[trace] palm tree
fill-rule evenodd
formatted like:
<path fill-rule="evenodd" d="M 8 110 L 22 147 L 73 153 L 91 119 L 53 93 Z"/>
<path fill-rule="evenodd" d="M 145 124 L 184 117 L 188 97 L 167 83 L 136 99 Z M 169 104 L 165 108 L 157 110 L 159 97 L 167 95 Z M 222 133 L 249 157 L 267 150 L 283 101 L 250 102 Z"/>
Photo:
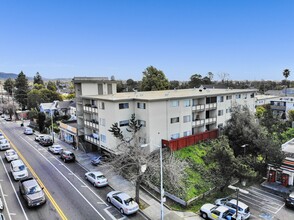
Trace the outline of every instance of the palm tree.
<path fill-rule="evenodd" d="M 287 91 L 287 87 L 289 87 L 289 84 L 287 82 L 287 78 L 288 78 L 290 74 L 290 70 L 289 69 L 285 69 L 283 72 L 283 76 L 285 77 L 286 84 L 287 86 L 285 92 L 286 97 L 287 96 L 287 92 L 286 91 Z"/>

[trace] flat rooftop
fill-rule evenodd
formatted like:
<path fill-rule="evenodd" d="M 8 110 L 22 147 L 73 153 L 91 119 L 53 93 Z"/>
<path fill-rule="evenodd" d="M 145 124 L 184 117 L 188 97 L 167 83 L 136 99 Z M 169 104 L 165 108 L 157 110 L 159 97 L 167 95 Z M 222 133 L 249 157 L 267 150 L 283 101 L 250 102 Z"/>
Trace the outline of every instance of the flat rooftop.
<path fill-rule="evenodd" d="M 289 153 L 294 153 L 294 138 L 289 141 L 283 144 L 282 145 L 282 151 Z"/>
<path fill-rule="evenodd" d="M 195 88 L 193 89 L 170 90 L 153 91 L 131 92 L 120 93 L 105 95 L 82 96 L 83 98 L 94 99 L 105 100 L 109 101 L 130 100 L 148 100 L 153 101 L 158 100 L 175 99 L 184 98 L 203 97 L 221 95 L 230 95 L 247 92 L 248 93 L 252 92 L 253 93 L 257 92 L 257 89 L 205 89 Z"/>

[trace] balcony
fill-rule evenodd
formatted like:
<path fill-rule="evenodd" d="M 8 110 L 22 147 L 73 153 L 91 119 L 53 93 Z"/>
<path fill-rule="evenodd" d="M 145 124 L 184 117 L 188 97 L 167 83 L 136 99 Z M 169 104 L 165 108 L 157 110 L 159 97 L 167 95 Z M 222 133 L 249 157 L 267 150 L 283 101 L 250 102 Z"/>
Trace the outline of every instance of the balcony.
<path fill-rule="evenodd" d="M 198 120 L 194 120 L 192 123 L 192 126 L 195 127 L 199 127 L 204 125 L 205 124 L 205 120 L 203 119 L 196 119 Z"/>
<path fill-rule="evenodd" d="M 192 106 L 192 110 L 195 111 L 204 111 L 205 109 L 205 105 L 199 104 L 201 105 L 198 105 Z"/>
<path fill-rule="evenodd" d="M 216 117 L 212 118 L 207 118 L 205 119 L 205 123 L 206 125 L 211 124 L 217 123 L 216 122 Z"/>
<path fill-rule="evenodd" d="M 98 146 L 99 146 L 99 138 L 96 137 L 95 139 L 92 135 L 85 135 L 85 140 L 89 142 Z"/>
<path fill-rule="evenodd" d="M 93 121 L 85 120 L 84 123 L 84 125 L 91 128 L 99 130 L 97 129 L 99 129 L 99 125 L 98 121 L 92 120 Z"/>
<path fill-rule="evenodd" d="M 83 108 L 85 112 L 94 113 L 98 114 L 98 108 L 97 107 L 83 106 Z"/>
<path fill-rule="evenodd" d="M 212 110 L 217 108 L 217 103 L 209 103 L 211 104 L 206 104 L 206 110 Z"/>

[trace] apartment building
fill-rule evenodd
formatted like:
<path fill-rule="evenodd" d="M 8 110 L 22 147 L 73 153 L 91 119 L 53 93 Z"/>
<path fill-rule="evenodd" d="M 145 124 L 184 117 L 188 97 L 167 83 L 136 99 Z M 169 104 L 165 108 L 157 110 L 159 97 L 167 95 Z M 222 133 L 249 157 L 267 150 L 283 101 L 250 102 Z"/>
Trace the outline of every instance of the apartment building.
<path fill-rule="evenodd" d="M 281 117 L 283 119 L 289 118 L 288 117 L 288 111 L 290 110 L 294 110 L 294 97 L 281 97 L 277 98 L 274 98 L 270 100 L 270 103 L 271 109 L 274 115 Z"/>
<path fill-rule="evenodd" d="M 139 92 L 115 93 L 113 89 L 111 94 L 102 94 L 97 95 L 80 93 L 80 109 L 76 111 L 80 113 L 78 124 L 80 129 L 79 134 L 84 135 L 84 139 L 92 144 L 98 149 L 99 147 L 110 152 L 116 152 L 116 147 L 119 143 L 108 130 L 116 122 L 126 135 L 126 129 L 132 114 L 135 114 L 136 118 L 142 126 L 138 134 L 140 143 L 149 145 L 151 151 L 160 145 L 162 139 L 169 140 L 191 135 L 222 127 L 231 116 L 232 107 L 241 108 L 246 105 L 250 110 L 255 111 L 255 95 L 257 90 L 253 89 L 240 90 L 224 89 L 203 89 L 166 90 L 162 91 Z"/>

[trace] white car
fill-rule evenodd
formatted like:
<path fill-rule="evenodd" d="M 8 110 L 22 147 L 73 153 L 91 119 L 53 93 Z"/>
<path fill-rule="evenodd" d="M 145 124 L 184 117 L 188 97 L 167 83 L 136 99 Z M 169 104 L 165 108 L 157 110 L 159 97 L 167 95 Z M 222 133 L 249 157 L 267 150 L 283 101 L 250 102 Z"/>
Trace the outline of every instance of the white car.
<path fill-rule="evenodd" d="M 4 138 L 5 139 L 1 139 L 0 142 L 0 150 L 5 150 L 10 149 L 10 146 L 9 141 Z"/>
<path fill-rule="evenodd" d="M 24 134 L 28 135 L 32 135 L 34 133 L 32 128 L 27 127 L 26 129 L 25 127 Z"/>
<path fill-rule="evenodd" d="M 224 206 L 229 209 L 232 214 L 235 214 L 236 212 L 237 205 L 237 201 L 236 199 L 224 198 L 220 198 L 222 199 L 217 199 L 215 202 L 216 205 L 220 206 Z M 244 203 L 240 201 L 238 201 L 238 215 L 241 215 L 241 218 L 242 220 L 249 219 L 250 215 L 250 208 Z"/>
<path fill-rule="evenodd" d="M 4 155 L 7 161 L 9 162 L 15 160 L 17 160 L 19 158 L 18 155 L 15 150 L 11 149 L 7 150 L 6 150 Z"/>
<path fill-rule="evenodd" d="M 127 215 L 135 213 L 139 210 L 139 206 L 130 196 L 125 193 L 118 191 L 112 191 L 107 194 L 107 201 L 112 204 L 119 209 L 122 214 L 127 214 Z"/>
<path fill-rule="evenodd" d="M 41 138 L 42 138 L 47 135 L 43 134 L 36 134 L 35 141 L 39 142 Z"/>
<path fill-rule="evenodd" d="M 22 160 L 18 159 L 19 160 L 13 160 L 10 165 L 11 172 L 13 176 L 14 180 L 16 180 L 16 181 L 26 177 L 28 177 L 28 173 L 27 169 Z"/>
<path fill-rule="evenodd" d="M 63 150 L 63 148 L 59 145 L 53 145 L 48 147 L 48 151 L 52 152 L 54 154 L 60 154 Z"/>
<path fill-rule="evenodd" d="M 104 176 L 102 172 L 98 171 L 93 171 L 95 172 L 89 172 L 85 173 L 85 178 L 95 186 L 93 187 L 100 187 L 108 185 L 108 181 L 106 177 Z"/>

